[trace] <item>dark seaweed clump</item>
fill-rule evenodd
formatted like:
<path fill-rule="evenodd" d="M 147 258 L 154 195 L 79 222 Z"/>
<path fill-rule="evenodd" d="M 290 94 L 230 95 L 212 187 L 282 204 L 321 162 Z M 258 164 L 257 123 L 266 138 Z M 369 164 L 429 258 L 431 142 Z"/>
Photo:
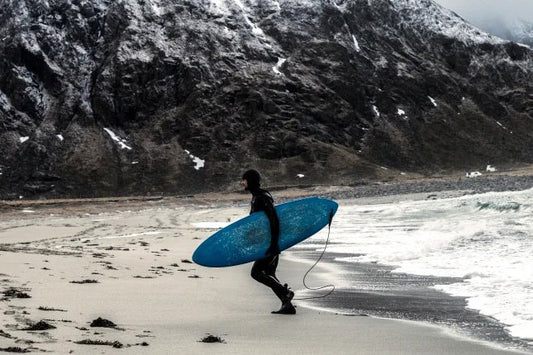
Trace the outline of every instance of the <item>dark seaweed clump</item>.
<path fill-rule="evenodd" d="M 42 320 L 37 323 L 34 324 L 29 327 L 23 329 L 23 330 L 30 331 L 40 331 L 52 329 L 55 329 L 56 327 Z"/>
<path fill-rule="evenodd" d="M 93 322 L 89 325 L 92 327 L 98 327 L 113 328 L 117 326 L 116 324 L 109 320 L 99 317 L 95 320 L 93 320 Z"/>
<path fill-rule="evenodd" d="M 6 348 L 0 348 L 0 352 L 4 352 L 21 353 L 26 353 L 30 352 L 29 350 L 18 347 L 8 347 Z"/>
<path fill-rule="evenodd" d="M 98 283 L 98 281 L 93 279 L 84 279 L 86 280 L 76 281 L 72 281 L 69 283 L 78 284 L 83 284 Z"/>
<path fill-rule="evenodd" d="M 224 339 L 220 338 L 220 337 L 209 334 L 208 335 L 200 340 L 200 342 L 207 343 L 226 343 Z"/>
<path fill-rule="evenodd" d="M 3 292 L 5 298 L 17 298 L 22 299 L 27 298 L 31 298 L 31 296 L 26 293 L 21 291 L 21 290 L 14 288 L 9 288 L 9 289 Z"/>
<path fill-rule="evenodd" d="M 76 344 L 87 345 L 98 345 L 111 346 L 114 348 L 122 348 L 123 344 L 118 341 L 110 342 L 112 341 L 93 340 L 89 339 L 85 339 L 80 341 L 75 342 Z"/>

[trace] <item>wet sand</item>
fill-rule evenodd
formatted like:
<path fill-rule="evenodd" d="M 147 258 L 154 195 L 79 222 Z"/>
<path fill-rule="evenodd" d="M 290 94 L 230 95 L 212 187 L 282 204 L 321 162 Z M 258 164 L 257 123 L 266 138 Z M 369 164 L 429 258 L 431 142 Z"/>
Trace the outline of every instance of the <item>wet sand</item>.
<path fill-rule="evenodd" d="M 420 321 L 443 327 L 457 334 L 475 339 L 492 342 L 509 349 L 519 349 L 523 351 L 532 351 L 532 346 L 526 341 L 510 336 L 504 325 L 493 318 L 481 314 L 477 311 L 468 308 L 466 298 L 453 296 L 431 288 L 435 285 L 450 284 L 463 281 L 462 278 L 426 276 L 392 272 L 395 267 L 374 263 L 349 263 L 336 260 L 327 254 L 320 262 L 325 263 L 335 272 L 328 272 L 329 278 L 322 281 L 335 283 L 335 291 L 327 297 L 318 297 L 305 301 L 305 306 L 317 310 L 325 310 L 339 314 L 350 315 L 367 315 L 384 318 Z M 300 249 L 296 252 L 292 252 L 291 256 L 296 259 L 302 258 L 310 263 L 317 260 L 319 253 L 314 250 Z M 304 295 L 318 295 L 325 294 L 327 290 L 317 292 L 303 292 Z M 334 258 L 343 258 L 343 254 L 336 254 Z"/>
<path fill-rule="evenodd" d="M 192 251 L 215 230 L 197 227 L 194 223 L 234 221 L 246 215 L 248 208 L 248 195 L 235 194 L 236 198 L 220 199 L 215 197 L 132 201 L 96 202 L 75 204 L 11 205 L 0 216 L 0 348 L 4 350 L 48 351 L 55 353 L 114 353 L 125 349 L 129 353 L 196 353 L 261 354 L 281 352 L 292 353 L 425 354 L 429 353 L 494 354 L 514 353 L 487 342 L 477 341 L 451 333 L 442 328 L 418 322 L 383 319 L 365 316 L 344 316 L 304 307 L 304 303 L 296 301 L 297 316 L 282 316 L 269 314 L 280 306 L 270 290 L 252 280 L 249 275 L 250 265 L 227 268 L 205 268 L 190 263 Z M 302 294 L 302 276 L 309 267 L 308 263 L 291 261 L 288 253 L 280 262 L 279 277 L 295 289 L 297 296 Z M 313 273 L 307 282 L 323 284 L 323 276 L 332 274 L 325 263 Z M 115 327 L 95 327 L 90 325 L 99 318 L 113 322 Z M 42 321 L 55 328 L 40 330 L 24 330 Z M 222 342 L 205 343 L 202 339 L 218 339 Z"/>

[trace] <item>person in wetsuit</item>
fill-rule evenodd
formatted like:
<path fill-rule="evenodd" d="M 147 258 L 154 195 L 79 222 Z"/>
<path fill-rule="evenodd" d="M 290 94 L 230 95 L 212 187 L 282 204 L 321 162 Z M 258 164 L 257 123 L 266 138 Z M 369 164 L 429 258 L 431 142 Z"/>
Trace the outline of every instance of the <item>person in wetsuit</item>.
<path fill-rule="evenodd" d="M 242 177 L 242 184 L 247 192 L 248 190 L 252 195 L 250 214 L 257 212 L 264 211 L 268 218 L 270 223 L 271 233 L 271 242 L 269 247 L 266 252 L 264 257 L 254 262 L 251 272 L 251 276 L 257 281 L 271 288 L 282 303 L 281 308 L 277 311 L 273 311 L 274 314 L 295 314 L 296 310 L 291 301 L 294 296 L 294 292 L 292 292 L 286 284 L 282 285 L 275 274 L 279 259 L 280 252 L 278 243 L 279 239 L 279 221 L 273 203 L 273 199 L 270 193 L 266 190 L 260 188 L 260 174 L 255 170 L 247 170 Z"/>

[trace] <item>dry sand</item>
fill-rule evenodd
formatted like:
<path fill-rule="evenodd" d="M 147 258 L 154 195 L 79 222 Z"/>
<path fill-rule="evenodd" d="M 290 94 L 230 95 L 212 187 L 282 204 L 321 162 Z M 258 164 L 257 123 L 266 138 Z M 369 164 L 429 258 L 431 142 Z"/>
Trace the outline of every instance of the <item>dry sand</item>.
<path fill-rule="evenodd" d="M 108 353 L 193 354 L 197 353 L 236 354 L 308 353 L 313 354 L 498 354 L 511 353 L 484 343 L 458 337 L 440 328 L 419 323 L 359 316 L 345 316 L 298 307 L 296 316 L 273 315 L 269 313 L 280 306 L 270 290 L 252 280 L 249 274 L 251 265 L 217 269 L 200 267 L 189 262 L 192 251 L 215 230 L 196 227 L 194 223 L 234 221 L 248 214 L 247 195 L 240 195 L 233 201 L 216 202 L 216 198 L 163 201 L 142 201 L 50 206 L 43 207 L 13 206 L 0 215 L 0 349 L 23 349 L 56 353 Z M 279 277 L 292 285 L 298 295 L 302 277 L 309 265 L 282 257 L 279 268 Z M 100 317 L 112 321 L 118 326 L 112 328 L 91 327 L 90 323 Z M 22 330 L 42 320 L 57 328 L 35 331 Z M 204 343 L 199 341 L 209 335 L 220 337 L 224 342 Z M 75 343 L 86 340 L 106 342 L 110 345 L 88 345 Z M 320 269 L 308 282 L 322 284 Z"/>

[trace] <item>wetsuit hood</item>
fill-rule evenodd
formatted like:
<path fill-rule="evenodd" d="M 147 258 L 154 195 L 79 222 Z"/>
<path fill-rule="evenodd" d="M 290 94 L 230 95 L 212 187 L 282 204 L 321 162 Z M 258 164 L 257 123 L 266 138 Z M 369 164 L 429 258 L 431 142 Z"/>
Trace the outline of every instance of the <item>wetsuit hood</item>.
<path fill-rule="evenodd" d="M 253 193 L 259 191 L 260 189 L 260 183 L 261 177 L 259 173 L 255 170 L 251 169 L 251 170 L 246 171 L 243 175 L 242 179 L 247 181 L 248 185 L 246 189 L 247 190 Z"/>

